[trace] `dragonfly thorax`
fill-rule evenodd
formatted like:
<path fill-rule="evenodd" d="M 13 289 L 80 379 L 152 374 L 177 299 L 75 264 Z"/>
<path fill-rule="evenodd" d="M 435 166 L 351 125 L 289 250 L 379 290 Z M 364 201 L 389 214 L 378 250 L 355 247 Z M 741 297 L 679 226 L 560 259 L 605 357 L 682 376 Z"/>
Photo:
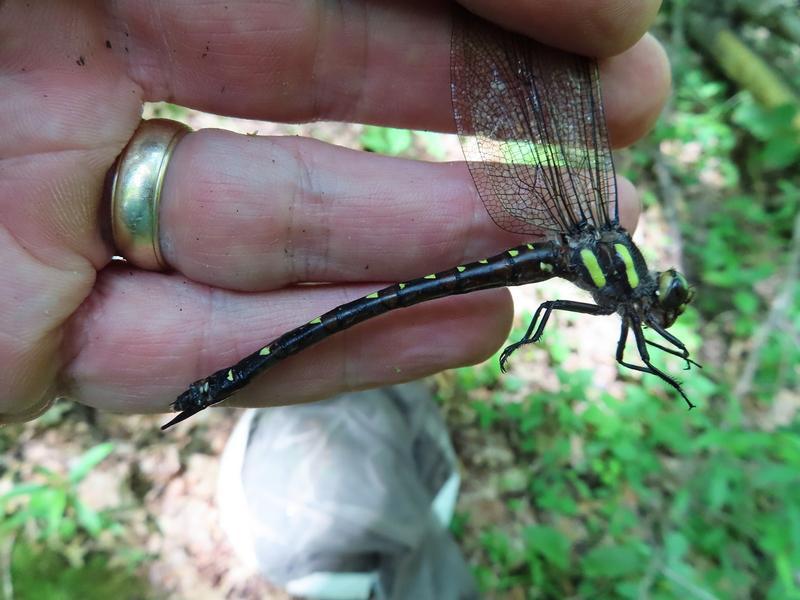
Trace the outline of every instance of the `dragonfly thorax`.
<path fill-rule="evenodd" d="M 674 268 L 661 272 L 649 271 L 643 256 L 626 231 L 621 228 L 587 229 L 566 239 L 570 249 L 571 280 L 578 286 L 590 292 L 598 306 L 618 312 L 626 321 L 631 319 L 665 329 L 670 327 L 683 312 L 695 296 L 685 277 Z"/>
<path fill-rule="evenodd" d="M 621 228 L 608 228 L 600 229 L 588 228 L 577 236 L 572 236 L 569 240 L 573 281 L 577 286 L 590 292 L 598 305 L 616 310 L 624 305 L 636 305 L 646 309 L 658 288 L 656 280 L 647 267 L 645 260 L 627 232 Z"/>

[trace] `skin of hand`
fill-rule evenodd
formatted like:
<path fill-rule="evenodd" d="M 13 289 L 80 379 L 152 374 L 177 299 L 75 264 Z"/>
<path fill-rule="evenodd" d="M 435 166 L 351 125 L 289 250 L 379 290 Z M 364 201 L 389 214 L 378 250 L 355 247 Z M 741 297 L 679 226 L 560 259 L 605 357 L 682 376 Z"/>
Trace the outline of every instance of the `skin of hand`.
<path fill-rule="evenodd" d="M 487 256 L 521 241 L 491 223 L 463 163 L 425 163 L 352 151 L 309 139 L 242 136 L 218 130 L 196 131 L 182 139 L 171 161 L 161 197 L 161 246 L 172 273 L 145 272 L 115 260 L 108 232 L 108 208 L 102 201 L 105 175 L 138 126 L 143 102 L 163 100 L 225 115 L 290 122 L 324 119 L 453 132 L 449 87 L 450 3 L 442 1 L 249 2 L 234 0 L 198 3 L 121 0 L 110 2 L 0 0 L 0 294 L 0 413 L 7 422 L 32 417 L 45 399 L 63 396 L 103 409 L 125 412 L 162 412 L 191 381 L 230 364 L 288 330 L 336 306 L 389 284 Z M 337 335 L 289 359 L 235 396 L 230 404 L 258 406 L 315 400 L 343 391 L 399 382 L 486 358 L 504 342 L 514 314 L 508 290 L 498 289 L 435 301 L 391 313 Z M 658 42 L 644 34 L 659 6 L 656 0 L 531 0 L 499 3 L 464 0 L 469 10 L 559 47 L 601 57 L 601 76 L 611 138 L 615 146 L 625 146 L 644 134 L 655 119 L 670 89 L 668 62 Z M 639 205 L 631 183 L 619 181 L 623 223 L 633 229 Z"/>

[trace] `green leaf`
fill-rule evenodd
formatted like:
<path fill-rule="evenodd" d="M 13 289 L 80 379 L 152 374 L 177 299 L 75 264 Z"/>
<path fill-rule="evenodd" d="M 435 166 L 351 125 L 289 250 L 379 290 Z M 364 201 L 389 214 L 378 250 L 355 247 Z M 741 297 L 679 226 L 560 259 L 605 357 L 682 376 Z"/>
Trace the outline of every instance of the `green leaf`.
<path fill-rule="evenodd" d="M 13 583 L 14 598 L 42 600 L 108 600 L 154 600 L 167 597 L 163 592 L 152 589 L 147 579 L 136 575 L 131 569 L 119 564 L 119 553 L 94 552 L 79 564 L 72 564 L 64 554 L 56 550 L 29 545 L 23 540 L 14 544 L 10 571 L 7 576 Z"/>
<path fill-rule="evenodd" d="M 50 488 L 31 498 L 30 511 L 32 516 L 44 522 L 44 535 L 51 536 L 58 532 L 58 528 L 61 521 L 67 508 L 67 494 L 65 490 Z"/>
<path fill-rule="evenodd" d="M 76 521 L 73 518 L 65 517 L 61 522 L 59 526 L 58 533 L 58 537 L 63 541 L 68 541 L 72 539 L 76 534 L 78 529 Z"/>
<path fill-rule="evenodd" d="M 733 111 L 732 119 L 735 123 L 748 131 L 759 140 L 766 141 L 793 130 L 792 123 L 797 113 L 798 108 L 790 104 L 786 104 L 775 108 L 765 108 L 755 102 L 749 97 Z"/>
<path fill-rule="evenodd" d="M 100 514 L 89 507 L 79 500 L 76 500 L 74 506 L 78 522 L 93 538 L 99 535 L 103 528 L 103 522 Z"/>
<path fill-rule="evenodd" d="M 524 388 L 526 382 L 519 377 L 515 376 L 511 374 L 507 374 L 502 378 L 501 382 L 503 389 L 509 392 L 514 393 L 519 391 Z"/>
<path fill-rule="evenodd" d="M 730 475 L 726 470 L 721 468 L 715 470 L 711 475 L 711 479 L 708 485 L 708 504 L 709 508 L 716 511 L 723 507 L 727 502 L 731 494 Z"/>
<path fill-rule="evenodd" d="M 365 150 L 393 156 L 399 155 L 409 149 L 413 140 L 412 132 L 408 130 L 373 126 L 366 126 L 360 138 L 361 143 Z"/>
<path fill-rule="evenodd" d="M 773 464 L 769 465 L 764 465 L 757 469 L 751 476 L 751 481 L 754 487 L 766 490 L 774 490 L 779 487 L 791 486 L 795 489 L 800 489 L 800 473 L 795 466 L 791 466 L 782 464 Z"/>
<path fill-rule="evenodd" d="M 560 569 L 565 570 L 569 567 L 571 543 L 569 539 L 556 529 L 546 526 L 529 526 L 523 532 L 523 536 L 528 549 L 538 554 L 552 564 Z"/>
<path fill-rule="evenodd" d="M 800 144 L 796 141 L 796 132 L 791 132 L 790 134 L 778 135 L 767 141 L 760 153 L 760 157 L 764 164 L 764 169 L 782 169 L 794 164 L 800 159 Z"/>
<path fill-rule="evenodd" d="M 615 578 L 633 574 L 643 570 L 645 563 L 641 552 L 635 547 L 628 545 L 609 545 L 597 547 L 588 552 L 582 562 L 582 569 L 587 576 L 598 578 Z"/>
<path fill-rule="evenodd" d="M 497 485 L 500 491 L 504 493 L 508 493 L 517 494 L 522 493 L 528 488 L 528 479 L 530 475 L 530 469 L 519 467 L 512 467 L 503 471 L 499 476 Z"/>
<path fill-rule="evenodd" d="M 113 452 L 115 446 L 112 442 L 107 442 L 96 445 L 85 452 L 70 469 L 68 477 L 70 482 L 74 484 L 78 483 L 84 479 L 91 470 Z"/>
<path fill-rule="evenodd" d="M 473 401 L 472 406 L 478 418 L 478 423 L 483 430 L 489 430 L 499 416 L 493 404 L 482 401 Z"/>
<path fill-rule="evenodd" d="M 4 535 L 21 527 L 29 520 L 30 516 L 26 511 L 18 511 L 9 517 L 5 515 L 0 522 L 0 536 Z"/>
<path fill-rule="evenodd" d="M 13 498 L 26 495 L 33 495 L 48 488 L 42 484 L 25 483 L 23 484 L 19 484 L 13 487 L 7 492 L 0 497 L 0 504 L 3 504 Z"/>
<path fill-rule="evenodd" d="M 673 564 L 681 562 L 683 558 L 689 550 L 689 543 L 685 536 L 680 531 L 671 531 L 666 535 L 665 544 L 668 564 Z"/>
<path fill-rule="evenodd" d="M 59 480 L 59 474 L 43 466 L 39 465 L 35 465 L 33 468 L 33 472 L 37 474 L 41 475 L 47 479 L 54 482 Z"/>
<path fill-rule="evenodd" d="M 743 314 L 749 316 L 754 316 L 758 311 L 760 304 L 758 297 L 754 293 L 749 290 L 742 290 L 740 289 L 735 292 L 733 296 L 733 302 L 737 309 Z"/>
<path fill-rule="evenodd" d="M 796 566 L 793 567 L 790 557 L 782 554 L 775 558 L 775 566 L 780 581 L 784 589 L 784 593 L 790 591 L 797 592 L 798 589 L 794 582 L 795 576 L 794 571 Z M 793 597 L 797 597 L 796 593 Z"/>

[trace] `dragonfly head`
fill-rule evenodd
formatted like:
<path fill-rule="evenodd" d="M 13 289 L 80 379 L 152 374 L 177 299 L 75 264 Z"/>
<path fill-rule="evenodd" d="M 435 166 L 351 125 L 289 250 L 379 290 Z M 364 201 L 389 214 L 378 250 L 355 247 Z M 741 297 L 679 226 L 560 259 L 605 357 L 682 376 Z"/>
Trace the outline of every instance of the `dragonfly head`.
<path fill-rule="evenodd" d="M 660 324 L 665 328 L 669 328 L 683 312 L 694 297 L 694 291 L 684 276 L 673 268 L 657 274 L 658 287 L 656 292 L 657 308 Z"/>

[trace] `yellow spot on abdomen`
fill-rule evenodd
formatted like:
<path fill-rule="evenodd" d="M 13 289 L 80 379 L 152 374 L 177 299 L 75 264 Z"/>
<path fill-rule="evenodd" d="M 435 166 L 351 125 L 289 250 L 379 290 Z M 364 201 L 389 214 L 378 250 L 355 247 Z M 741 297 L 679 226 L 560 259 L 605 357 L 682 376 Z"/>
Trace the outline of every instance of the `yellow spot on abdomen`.
<path fill-rule="evenodd" d="M 314 325 L 319 324 L 321 323 L 321 319 L 322 318 L 318 317 L 309 322 L 309 324 Z"/>
<path fill-rule="evenodd" d="M 508 250 L 508 253 L 511 257 L 515 257 L 519 255 L 519 251 L 517 250 Z"/>
<path fill-rule="evenodd" d="M 228 381 L 232 381 L 234 380 L 234 376 L 233 371 L 234 370 L 230 369 L 227 374 L 226 380 L 227 379 Z"/>
<path fill-rule="evenodd" d="M 464 266 L 458 266 L 457 268 L 456 266 L 458 273 L 462 272 L 466 270 L 466 267 Z"/>
<path fill-rule="evenodd" d="M 488 259 L 482 259 L 477 262 L 480 264 L 488 264 Z"/>
<path fill-rule="evenodd" d="M 424 279 L 429 280 L 434 280 L 436 279 L 436 275 L 434 274 L 431 274 L 424 276 Z"/>
<path fill-rule="evenodd" d="M 636 271 L 633 259 L 628 248 L 622 244 L 615 244 L 614 246 L 617 254 L 621 259 L 625 266 L 627 279 L 631 289 L 635 289 L 639 284 L 639 277 Z"/>
<path fill-rule="evenodd" d="M 263 348 L 259 351 L 259 355 L 264 356 L 266 356 L 270 354 L 270 349 L 268 346 Z"/>
<path fill-rule="evenodd" d="M 374 299 L 378 298 L 378 292 L 374 292 L 366 296 L 367 299 Z"/>
<path fill-rule="evenodd" d="M 534 246 L 532 244 L 528 243 L 529 244 L 526 244 L 527 249 L 532 250 L 534 249 Z"/>
<path fill-rule="evenodd" d="M 545 272 L 553 272 L 553 267 L 551 264 L 544 262 L 540 262 L 539 265 L 540 269 Z"/>
<path fill-rule="evenodd" d="M 406 286 L 408 284 L 403 283 L 399 283 L 398 286 L 400 290 L 403 290 Z"/>
<path fill-rule="evenodd" d="M 603 288 L 606 284 L 606 279 L 595 255 L 589 248 L 585 248 L 580 251 L 581 259 L 590 276 L 592 281 L 597 288 Z"/>

